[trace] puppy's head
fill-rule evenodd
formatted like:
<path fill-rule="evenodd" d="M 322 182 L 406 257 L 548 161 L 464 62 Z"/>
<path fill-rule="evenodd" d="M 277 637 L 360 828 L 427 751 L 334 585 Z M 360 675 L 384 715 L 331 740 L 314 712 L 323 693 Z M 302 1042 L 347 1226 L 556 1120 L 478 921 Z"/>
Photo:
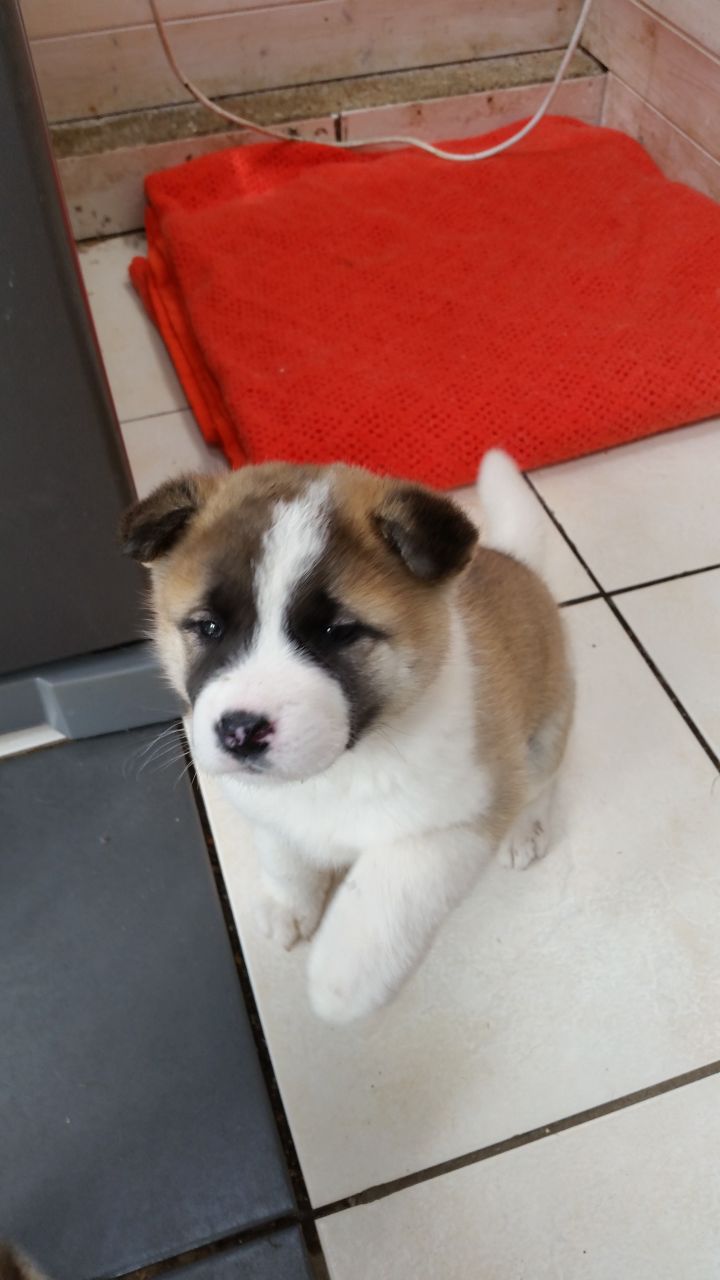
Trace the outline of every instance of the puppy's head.
<path fill-rule="evenodd" d="M 174 687 L 191 703 L 193 748 L 200 766 L 209 771 L 298 781 L 323 771 L 378 723 L 409 706 L 436 673 L 448 643 L 450 583 L 471 560 L 477 539 L 475 527 L 449 499 L 419 487 L 381 479 L 364 471 L 340 466 L 321 468 L 269 464 L 246 468 L 223 477 L 189 476 L 169 481 L 126 513 L 121 530 L 125 551 L 150 567 L 157 644 Z"/>

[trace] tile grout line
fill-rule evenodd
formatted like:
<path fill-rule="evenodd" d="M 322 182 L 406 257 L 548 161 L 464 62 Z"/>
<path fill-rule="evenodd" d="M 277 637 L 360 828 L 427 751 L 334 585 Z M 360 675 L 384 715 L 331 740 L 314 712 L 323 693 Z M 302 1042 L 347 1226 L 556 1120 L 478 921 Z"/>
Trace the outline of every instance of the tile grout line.
<path fill-rule="evenodd" d="M 654 579 L 643 581 L 636 584 L 609 590 L 607 594 L 613 597 L 633 592 L 647 588 L 709 573 L 720 569 L 720 562 L 682 571 Z"/>
<path fill-rule="evenodd" d="M 562 609 L 589 602 L 595 601 L 603 598 L 598 591 L 581 596 L 572 598 L 558 602 L 558 608 Z"/>
<path fill-rule="evenodd" d="M 189 406 L 186 401 L 184 404 L 175 408 L 163 410 L 156 413 L 147 413 L 136 416 L 122 418 L 118 417 L 118 423 L 121 429 L 124 426 L 167 416 L 174 414 L 191 412 Z M 195 422 L 194 416 L 193 421 Z"/>
<path fill-rule="evenodd" d="M 374 1203 L 391 1195 L 532 1144 L 545 1138 L 581 1127 L 585 1124 L 693 1084 L 720 1073 L 720 1060 L 639 1090 L 540 1127 L 426 1168 L 418 1172 L 406 1175 L 320 1207 L 314 1213 L 319 1220 L 349 1209 Z"/>
<path fill-rule="evenodd" d="M 251 1227 L 241 1232 L 220 1237 L 205 1244 L 194 1247 L 141 1266 L 117 1276 L 115 1280 L 153 1280 L 178 1267 L 205 1260 L 211 1257 L 219 1257 L 233 1249 L 265 1238 L 275 1232 L 297 1227 L 298 1223 L 294 1216 L 285 1215 Z"/>
<path fill-rule="evenodd" d="M 649 668 L 698 743 L 716 769 L 720 772 L 720 760 L 659 668 L 642 643 L 613 599 L 613 595 L 604 588 L 548 504 L 534 486 L 529 476 L 525 475 L 525 481 L 562 537 L 597 588 L 600 596 Z"/>
<path fill-rule="evenodd" d="M 227 889 L 189 747 L 185 737 L 185 755 L 193 767 L 190 771 L 192 790 L 206 846 L 208 857 L 235 963 L 236 970 L 273 1116 L 278 1132 L 281 1149 L 284 1156 L 297 1209 L 297 1218 L 291 1219 L 301 1229 L 311 1262 L 321 1280 L 327 1273 L 312 1208 L 266 1040 L 253 988 L 244 957 Z M 268 1234 L 266 1229 L 258 1234 Z"/>

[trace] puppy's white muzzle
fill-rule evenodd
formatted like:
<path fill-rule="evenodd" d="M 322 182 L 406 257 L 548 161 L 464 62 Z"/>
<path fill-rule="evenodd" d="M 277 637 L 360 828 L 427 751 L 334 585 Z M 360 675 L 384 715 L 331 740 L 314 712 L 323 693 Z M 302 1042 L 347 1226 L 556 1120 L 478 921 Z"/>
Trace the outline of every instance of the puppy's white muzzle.
<path fill-rule="evenodd" d="M 192 717 L 192 740 L 195 759 L 201 768 L 211 774 L 245 774 L 282 780 L 303 780 L 327 769 L 345 750 L 351 737 L 348 705 L 340 684 L 323 670 L 286 649 L 272 658 L 267 654 L 252 656 L 220 673 L 204 687 L 196 701 Z"/>

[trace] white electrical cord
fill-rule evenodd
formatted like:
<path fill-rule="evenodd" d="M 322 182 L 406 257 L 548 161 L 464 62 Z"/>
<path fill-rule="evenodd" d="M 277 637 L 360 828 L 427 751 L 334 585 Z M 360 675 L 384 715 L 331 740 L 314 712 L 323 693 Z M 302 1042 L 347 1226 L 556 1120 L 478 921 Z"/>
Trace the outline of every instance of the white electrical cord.
<path fill-rule="evenodd" d="M 505 151 L 530 133 L 545 115 L 553 100 L 580 39 L 593 0 L 583 0 L 577 22 L 552 84 L 545 98 L 532 117 L 515 134 L 492 147 L 471 154 L 446 151 L 420 139 L 402 136 L 389 136 L 370 139 L 334 140 L 322 140 L 314 144 L 341 149 L 348 149 L 391 145 L 412 147 L 444 160 L 460 162 L 472 162 L 486 159 Z M 301 141 L 297 135 L 287 134 L 279 130 L 259 125 L 228 111 L 211 100 L 189 79 L 178 65 L 169 42 L 164 22 L 160 15 L 156 0 L 148 0 L 157 31 L 170 67 L 177 78 L 191 95 L 201 104 L 225 120 L 277 141 Z"/>

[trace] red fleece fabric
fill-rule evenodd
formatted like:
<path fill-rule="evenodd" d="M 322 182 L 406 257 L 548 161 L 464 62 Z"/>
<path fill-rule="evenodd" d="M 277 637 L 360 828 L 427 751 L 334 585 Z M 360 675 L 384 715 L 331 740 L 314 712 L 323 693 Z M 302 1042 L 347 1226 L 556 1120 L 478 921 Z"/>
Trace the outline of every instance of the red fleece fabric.
<path fill-rule="evenodd" d="M 310 143 L 270 143 L 223 150 L 146 179 L 148 256 L 133 261 L 130 274 L 165 341 L 206 440 L 222 447 L 233 466 L 274 459 L 308 462 L 345 461 L 447 488 L 472 481 L 484 449 L 501 444 L 526 468 L 557 462 L 720 412 L 720 205 L 664 177 L 638 143 L 614 131 L 553 116 L 507 153 L 477 164 L 452 164 L 410 150 L 359 153 L 332 151 Z M 518 126 L 450 145 L 460 152 L 495 142 Z"/>

